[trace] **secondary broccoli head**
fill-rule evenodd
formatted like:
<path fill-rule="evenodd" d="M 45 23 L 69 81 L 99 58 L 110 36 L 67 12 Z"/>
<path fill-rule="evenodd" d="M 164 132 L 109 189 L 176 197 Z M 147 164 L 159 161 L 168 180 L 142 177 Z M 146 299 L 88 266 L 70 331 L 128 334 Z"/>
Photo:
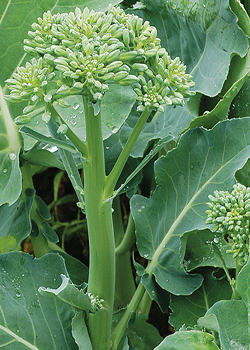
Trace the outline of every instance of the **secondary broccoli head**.
<path fill-rule="evenodd" d="M 209 195 L 210 202 L 207 203 L 209 208 L 206 212 L 208 216 L 206 223 L 210 224 L 214 224 L 214 230 L 230 237 L 233 241 L 232 250 L 234 257 L 239 256 L 248 259 L 249 253 L 249 242 L 250 234 L 249 236 L 250 220 L 249 222 L 250 214 L 250 188 L 244 186 L 238 183 L 234 185 L 234 190 L 230 193 L 227 191 L 215 191 L 213 196 Z"/>

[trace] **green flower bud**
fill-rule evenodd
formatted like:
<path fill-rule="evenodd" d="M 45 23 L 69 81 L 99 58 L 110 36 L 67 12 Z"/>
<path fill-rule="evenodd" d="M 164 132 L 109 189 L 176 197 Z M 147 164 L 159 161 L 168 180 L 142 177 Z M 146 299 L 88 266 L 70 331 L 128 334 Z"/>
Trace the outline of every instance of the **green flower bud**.
<path fill-rule="evenodd" d="M 119 59 L 122 61 L 131 61 L 135 59 L 138 55 L 137 51 L 131 51 L 129 52 L 124 52 L 120 54 Z"/>
<path fill-rule="evenodd" d="M 119 81 L 119 84 L 123 86 L 128 86 L 133 84 L 134 83 L 138 82 L 138 78 L 136 76 L 132 75 L 126 75 L 128 76 L 123 79 Z"/>
<path fill-rule="evenodd" d="M 106 59 L 107 62 L 110 62 L 117 59 L 119 57 L 120 51 L 119 49 L 115 50 L 113 52 L 109 53 Z"/>
<path fill-rule="evenodd" d="M 27 116 L 19 116 L 15 118 L 14 121 L 17 125 L 21 125 L 29 123 L 31 120 L 31 118 Z"/>
<path fill-rule="evenodd" d="M 132 69 L 133 69 L 139 72 L 143 72 L 147 70 L 148 68 L 149 67 L 145 64 L 139 63 L 135 63 L 132 65 Z"/>
<path fill-rule="evenodd" d="M 127 71 L 120 71 L 116 73 L 115 72 L 113 79 L 115 81 L 119 81 L 127 77 L 129 74 Z"/>
<path fill-rule="evenodd" d="M 123 40 L 125 45 L 128 46 L 129 46 L 130 40 L 129 34 L 129 30 L 128 29 L 124 29 L 123 34 Z"/>

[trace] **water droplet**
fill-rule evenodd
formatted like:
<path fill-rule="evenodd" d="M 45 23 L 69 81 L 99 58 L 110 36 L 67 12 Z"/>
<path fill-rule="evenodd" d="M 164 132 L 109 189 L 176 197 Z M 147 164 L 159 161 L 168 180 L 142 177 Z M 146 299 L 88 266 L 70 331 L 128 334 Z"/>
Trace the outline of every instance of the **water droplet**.
<path fill-rule="evenodd" d="M 75 126 L 76 125 L 76 121 L 72 121 L 72 125 Z"/>
<path fill-rule="evenodd" d="M 108 146 L 106 146 L 107 151 L 110 147 Z"/>
<path fill-rule="evenodd" d="M 5 169 L 7 168 L 3 169 L 3 173 L 6 174 L 7 173 L 7 169 Z"/>
<path fill-rule="evenodd" d="M 154 296 L 155 295 L 155 291 L 151 291 L 152 295 Z"/>
<path fill-rule="evenodd" d="M 15 160 L 16 158 L 16 154 L 14 153 L 9 153 L 9 156 L 10 160 Z"/>
<path fill-rule="evenodd" d="M 73 105 L 73 109 L 76 110 L 79 108 L 80 104 L 78 103 L 74 103 Z"/>
<path fill-rule="evenodd" d="M 18 290 L 16 293 L 16 297 L 19 298 L 21 297 L 21 294 Z"/>
<path fill-rule="evenodd" d="M 220 240 L 218 237 L 214 237 L 213 241 L 215 241 L 213 242 L 217 244 L 221 241 Z"/>
<path fill-rule="evenodd" d="M 113 129 L 112 127 L 112 133 L 115 133 L 119 131 L 119 128 L 118 127 L 114 127 Z"/>
<path fill-rule="evenodd" d="M 194 167 L 193 163 L 192 165 L 191 163 L 190 168 L 193 169 Z"/>

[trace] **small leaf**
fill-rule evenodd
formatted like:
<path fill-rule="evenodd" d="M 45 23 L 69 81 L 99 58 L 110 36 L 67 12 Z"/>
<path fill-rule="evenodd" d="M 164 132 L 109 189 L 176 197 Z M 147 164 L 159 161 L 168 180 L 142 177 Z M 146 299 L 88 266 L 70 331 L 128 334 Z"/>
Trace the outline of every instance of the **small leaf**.
<path fill-rule="evenodd" d="M 58 236 L 51 226 L 45 221 L 42 221 L 41 227 L 41 231 L 43 234 L 48 240 L 49 241 L 53 243 L 57 243 L 59 240 Z"/>
<path fill-rule="evenodd" d="M 31 225 L 30 214 L 35 194 L 35 190 L 29 189 L 25 191 L 25 197 L 24 201 L 19 198 L 16 202 L 9 206 L 6 204 L 0 206 L 0 220 L 1 224 L 0 233 L 0 237 L 8 236 L 9 235 L 15 237 L 16 241 L 16 245 L 20 243 L 22 239 L 27 238 L 31 231 Z"/>
<path fill-rule="evenodd" d="M 72 324 L 72 334 L 79 348 L 79 350 L 91 350 L 93 349 L 91 343 L 85 321 L 85 313 L 82 309 L 81 311 L 77 311 L 73 319 Z"/>
<path fill-rule="evenodd" d="M 39 291 L 42 295 L 47 296 L 45 295 L 51 296 L 55 296 L 59 298 L 61 300 L 73 306 L 77 309 L 86 310 L 93 312 L 96 312 L 95 307 L 94 309 L 93 303 L 91 303 L 90 297 L 86 294 L 84 290 L 80 290 L 77 288 L 71 283 L 69 283 L 69 278 L 64 275 L 61 275 L 62 280 L 62 284 L 56 289 L 41 287 L 39 287 Z"/>
<path fill-rule="evenodd" d="M 37 210 L 39 214 L 42 218 L 46 220 L 50 220 L 51 218 L 50 212 L 46 204 L 42 199 L 42 198 L 36 195 L 35 197 L 36 207 L 37 205 Z"/>
<path fill-rule="evenodd" d="M 49 137 L 43 135 L 29 128 L 29 127 L 24 126 L 20 128 L 19 131 L 28 135 L 34 138 L 35 139 L 45 143 L 45 144 L 49 144 L 55 146 L 59 148 L 64 149 L 70 152 L 76 153 L 77 151 L 74 146 L 69 143 L 59 140 Z"/>

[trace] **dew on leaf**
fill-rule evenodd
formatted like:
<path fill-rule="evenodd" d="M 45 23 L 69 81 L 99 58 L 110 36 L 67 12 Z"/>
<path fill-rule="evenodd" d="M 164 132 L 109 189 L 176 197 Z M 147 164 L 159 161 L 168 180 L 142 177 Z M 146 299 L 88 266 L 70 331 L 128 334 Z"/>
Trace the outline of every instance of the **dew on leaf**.
<path fill-rule="evenodd" d="M 78 103 L 74 103 L 73 105 L 73 109 L 76 110 L 79 108 L 80 104 Z"/>
<path fill-rule="evenodd" d="M 15 160 L 16 158 L 16 154 L 15 153 L 11 153 L 10 151 L 9 156 L 10 160 Z"/>
<path fill-rule="evenodd" d="M 6 174 L 7 173 L 7 169 L 5 169 L 7 168 L 3 169 L 3 173 Z"/>
<path fill-rule="evenodd" d="M 114 133 L 118 132 L 119 128 L 118 127 L 114 127 L 112 130 L 112 133 Z"/>

